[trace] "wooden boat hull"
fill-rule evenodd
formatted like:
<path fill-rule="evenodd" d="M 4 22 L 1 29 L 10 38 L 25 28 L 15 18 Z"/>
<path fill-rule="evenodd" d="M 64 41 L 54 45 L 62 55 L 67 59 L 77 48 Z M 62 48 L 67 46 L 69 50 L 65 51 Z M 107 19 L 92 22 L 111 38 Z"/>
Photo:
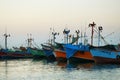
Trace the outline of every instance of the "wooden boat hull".
<path fill-rule="evenodd" d="M 5 59 L 3 58 L 7 56 L 7 54 L 6 53 L 0 51 L 0 59 Z"/>
<path fill-rule="evenodd" d="M 3 59 L 7 58 L 5 59 L 14 59 L 27 58 L 33 58 L 33 55 L 31 54 L 24 54 L 12 53 L 7 53 L 6 57 Z"/>
<path fill-rule="evenodd" d="M 47 45 L 41 44 L 42 48 L 42 49 L 44 52 L 46 56 L 54 55 L 53 54 L 53 49 L 51 45 Z"/>
<path fill-rule="evenodd" d="M 30 53 L 32 54 L 34 59 L 42 59 L 46 57 L 44 51 L 40 49 L 31 49 L 30 47 L 29 52 Z"/>
<path fill-rule="evenodd" d="M 92 54 L 88 51 L 77 51 L 73 56 L 73 57 L 78 58 L 89 60 L 93 60 Z"/>
<path fill-rule="evenodd" d="M 0 59 L 13 59 L 26 58 L 33 58 L 33 55 L 26 52 L 21 52 L 23 51 L 18 52 L 20 51 L 16 52 L 12 52 L 3 50 L 4 51 L 0 51 Z"/>
<path fill-rule="evenodd" d="M 53 50 L 54 52 L 53 46 L 49 45 L 43 45 L 42 43 L 41 47 L 42 45 L 42 49 L 47 59 L 50 60 L 55 61 L 56 59 L 54 55 L 54 54 Z"/>
<path fill-rule="evenodd" d="M 64 46 L 66 51 L 67 56 L 67 60 L 68 59 L 74 58 L 70 61 L 74 60 L 73 61 L 77 61 L 78 63 L 78 61 L 82 63 L 85 62 L 94 62 L 94 60 L 92 56 L 92 55 L 89 50 L 89 46 L 81 45 L 83 44 L 79 45 L 74 45 L 68 44 L 70 45 L 66 45 Z M 76 59 L 77 60 L 75 60 L 75 59 Z"/>
<path fill-rule="evenodd" d="M 58 62 L 59 61 L 64 61 L 62 62 L 67 61 L 66 54 L 66 52 L 62 50 L 57 49 L 55 50 L 54 51 L 54 55 Z"/>
<path fill-rule="evenodd" d="M 43 49 L 44 52 L 47 59 L 50 60 L 56 60 L 55 55 L 54 57 L 54 53 L 52 49 Z"/>
<path fill-rule="evenodd" d="M 120 52 L 107 50 L 103 49 L 95 48 L 96 49 L 92 49 L 90 50 L 94 59 L 96 63 L 116 63 L 120 64 Z"/>
<path fill-rule="evenodd" d="M 120 59 L 114 59 L 108 58 L 98 57 L 94 57 L 95 63 L 102 64 L 120 64 Z"/>
<path fill-rule="evenodd" d="M 79 63 L 83 63 L 94 62 L 94 60 L 90 52 L 87 51 L 83 52 L 77 51 L 79 52 L 77 52 L 70 58 L 69 59 L 70 63 L 74 62 Z"/>
<path fill-rule="evenodd" d="M 24 55 L 11 53 L 9 53 L 3 56 L 1 56 L 1 59 L 18 59 L 25 58 L 23 59 L 28 58 L 33 58 L 33 56 L 31 55 Z"/>

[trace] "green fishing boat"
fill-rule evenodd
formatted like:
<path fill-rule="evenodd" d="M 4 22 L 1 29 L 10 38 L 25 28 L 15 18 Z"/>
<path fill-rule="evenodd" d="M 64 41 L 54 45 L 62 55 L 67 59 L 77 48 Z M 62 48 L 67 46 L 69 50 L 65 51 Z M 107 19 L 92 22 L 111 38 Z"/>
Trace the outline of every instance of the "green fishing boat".
<path fill-rule="evenodd" d="M 33 57 L 38 59 L 45 58 L 45 55 L 43 50 L 41 49 L 28 48 L 27 49 L 28 53 L 30 53 L 34 56 Z"/>

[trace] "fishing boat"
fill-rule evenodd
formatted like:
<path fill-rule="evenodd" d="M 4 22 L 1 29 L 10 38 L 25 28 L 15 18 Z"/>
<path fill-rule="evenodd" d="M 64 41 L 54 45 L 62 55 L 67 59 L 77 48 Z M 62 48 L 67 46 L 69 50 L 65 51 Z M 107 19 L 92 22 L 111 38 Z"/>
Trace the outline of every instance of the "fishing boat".
<path fill-rule="evenodd" d="M 1 48 L 3 49 L 0 49 L 0 58 L 2 59 L 6 57 L 7 55 L 7 38 L 11 36 L 10 35 L 9 33 L 8 35 L 6 31 L 4 35 L 5 39 L 5 49 Z"/>
<path fill-rule="evenodd" d="M 7 50 L 3 49 L 0 51 L 0 55 L 1 59 L 14 59 L 27 58 L 32 58 L 33 57 L 32 54 L 28 53 L 24 51 L 16 51 L 8 49 Z"/>
<path fill-rule="evenodd" d="M 119 65 L 120 61 L 120 45 L 112 45 L 110 44 L 106 41 L 105 41 L 104 37 L 100 35 L 100 32 L 103 30 L 102 27 L 98 27 L 99 30 L 98 35 L 99 33 L 98 42 L 98 46 L 97 47 L 93 46 L 95 47 L 91 47 L 90 51 L 92 55 L 95 62 L 96 63 L 118 63 Z M 103 41 L 108 45 L 100 46 L 100 38 L 104 40 Z"/>
<path fill-rule="evenodd" d="M 0 51 L 0 55 L 1 59 L 13 59 L 17 58 L 15 59 L 22 58 L 29 58 L 33 56 L 25 51 L 23 51 L 19 49 L 21 51 L 11 50 L 13 49 L 8 49 L 7 44 L 7 38 L 10 37 L 10 34 L 7 34 L 7 31 L 4 35 L 5 39 L 5 49 L 1 49 Z"/>
<path fill-rule="evenodd" d="M 99 47 L 95 47 L 90 49 L 91 55 L 92 53 L 93 58 L 95 61 L 95 63 L 115 63 L 120 64 L 120 46 L 116 45 L 105 45 L 107 46 Z"/>
<path fill-rule="evenodd" d="M 71 51 L 72 49 L 71 46 L 75 46 L 75 45 L 73 45 L 74 43 L 78 44 L 79 34 L 81 32 L 78 30 L 75 31 L 76 32 L 76 37 L 67 34 L 70 32 L 70 30 L 64 29 L 64 31 L 63 32 L 65 36 L 64 43 L 61 44 L 61 48 L 60 49 L 56 49 L 54 50 L 54 53 L 57 59 L 60 61 L 64 60 L 63 61 L 67 61 L 67 59 L 69 59 L 70 58 L 71 52 L 69 53 L 69 49 Z M 72 53 L 73 55 L 74 53 Z M 67 36 L 67 37 L 66 37 Z M 70 48 L 71 48 L 71 49 Z M 73 48 L 74 49 L 74 48 Z M 69 54 L 70 54 L 70 55 Z M 69 56 L 69 57 L 68 57 Z"/>
<path fill-rule="evenodd" d="M 0 49 L 0 59 L 2 59 L 7 56 L 6 51 L 4 49 Z"/>
<path fill-rule="evenodd" d="M 44 45 L 46 44 L 41 44 L 42 48 L 43 51 L 48 59 L 55 60 L 57 59 L 58 60 L 59 53 L 57 52 L 60 51 L 61 53 L 61 49 L 64 53 L 63 49 L 64 51 L 63 46 L 63 45 L 64 44 L 55 42 L 55 45 L 48 44 Z M 57 54 L 56 55 L 56 53 L 57 53 Z M 64 55 L 63 54 L 63 56 L 64 56 Z"/>
<path fill-rule="evenodd" d="M 93 44 L 93 36 L 94 28 L 96 24 L 93 22 L 94 23 L 90 23 L 89 26 L 90 27 L 92 27 L 92 30 L 91 35 L 92 33 L 91 38 L 91 45 L 90 45 L 87 43 L 86 42 L 86 38 L 85 40 L 86 34 L 83 35 L 85 36 L 82 36 L 82 31 L 81 33 L 81 37 L 80 35 L 81 39 L 81 41 L 78 45 L 78 41 L 77 40 L 76 44 L 72 45 L 74 44 L 68 44 L 64 45 L 65 51 L 66 49 L 66 54 L 67 58 L 71 64 L 73 61 L 73 63 L 76 62 L 80 63 L 78 62 L 82 63 L 89 62 L 94 62 L 94 60 L 90 51 L 90 46 L 92 46 Z M 78 38 L 79 36 L 80 31 L 76 31 Z M 84 38 L 84 45 L 82 42 L 82 37 L 85 37 Z"/>
<path fill-rule="evenodd" d="M 28 58 L 33 58 L 33 56 L 34 55 L 23 52 L 7 52 L 6 60 L 7 59 L 20 59 L 25 58 L 23 59 Z"/>
<path fill-rule="evenodd" d="M 25 47 L 20 47 L 22 51 L 26 51 L 27 53 L 30 53 L 33 56 L 34 59 L 42 59 L 45 58 L 45 55 L 42 49 L 39 48 L 39 46 L 36 45 L 33 38 L 31 36 L 32 34 L 28 35 L 27 44 L 28 44 L 26 48 Z M 37 46 L 37 47 L 34 46 Z M 33 43 L 34 43 L 34 44 Z M 38 47 L 38 48 L 37 47 Z"/>
<path fill-rule="evenodd" d="M 56 59 L 54 55 L 54 49 L 56 48 L 57 44 L 55 43 L 56 35 L 59 35 L 59 33 L 55 32 L 53 28 L 53 31 L 49 33 L 51 34 L 49 35 L 52 35 L 52 37 L 53 38 L 49 39 L 49 42 L 42 44 L 41 44 L 43 52 L 44 52 L 47 58 L 47 59 L 55 61 L 53 60 L 57 60 Z M 52 30 L 51 28 L 50 30 Z"/>
<path fill-rule="evenodd" d="M 32 58 L 37 59 L 35 58 L 39 59 L 40 57 L 40 59 L 45 57 L 45 55 L 42 49 L 39 49 L 35 47 L 33 47 L 33 42 L 32 44 L 33 39 L 31 37 L 31 33 L 30 36 L 27 40 L 28 45 L 26 46 L 28 47 L 24 47 L 22 46 L 18 48 L 17 47 L 13 47 L 13 49 L 8 49 L 7 46 L 7 39 L 8 35 L 7 34 L 3 35 L 5 36 L 5 49 L 0 50 L 0 55 L 2 59 L 12 59 L 25 58 Z"/>
<path fill-rule="evenodd" d="M 54 47 L 52 45 L 48 44 L 41 44 L 42 48 L 43 51 L 46 57 L 50 59 L 55 59 L 54 55 L 53 54 Z"/>
<path fill-rule="evenodd" d="M 94 60 L 91 53 L 90 52 L 90 46 L 88 45 L 83 45 L 82 43 L 78 45 L 76 45 L 68 44 L 64 45 L 66 52 L 66 56 L 70 63 L 71 61 L 71 63 L 74 62 L 78 62 L 82 63 L 87 62 L 94 62 Z"/>
<path fill-rule="evenodd" d="M 41 59 L 45 58 L 45 55 L 42 49 L 32 48 L 28 47 L 27 49 L 27 53 L 33 54 L 32 55 L 34 59 Z"/>
<path fill-rule="evenodd" d="M 15 59 L 20 58 L 28 58 L 41 59 L 45 58 L 45 55 L 42 49 L 33 48 L 29 47 L 25 48 L 26 47 L 19 47 L 21 48 L 14 51 L 10 50 L 7 52 L 7 56 L 9 56 L 9 58 L 17 58 Z"/>
<path fill-rule="evenodd" d="M 57 61 L 60 61 L 60 62 L 62 61 L 62 62 L 67 62 L 67 58 L 66 58 L 66 52 L 63 46 L 64 44 L 69 44 L 70 41 L 69 41 L 69 38 L 71 37 L 71 35 L 69 36 L 68 34 L 69 34 L 70 30 L 69 30 L 67 28 L 66 29 L 64 29 L 63 34 L 64 34 L 64 43 L 57 43 L 57 48 L 55 48 L 55 50 L 54 50 L 54 55 L 56 57 Z M 69 41 L 69 42 L 68 41 Z"/>
<path fill-rule="evenodd" d="M 60 46 L 54 50 L 54 55 L 56 59 L 56 60 L 62 62 L 60 61 L 65 62 L 67 61 L 66 55 L 66 52 L 65 51 L 62 43 L 57 44 L 59 43 L 56 44 Z"/>

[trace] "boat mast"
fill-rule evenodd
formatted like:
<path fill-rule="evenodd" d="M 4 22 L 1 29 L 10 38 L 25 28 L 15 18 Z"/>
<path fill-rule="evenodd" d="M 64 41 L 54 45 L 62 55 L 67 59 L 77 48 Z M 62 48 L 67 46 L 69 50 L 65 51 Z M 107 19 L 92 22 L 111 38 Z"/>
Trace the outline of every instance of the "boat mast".
<path fill-rule="evenodd" d="M 96 24 L 93 22 L 94 23 L 90 23 L 89 26 L 90 27 L 92 27 L 91 38 L 91 45 L 93 45 L 93 40 L 94 28 Z"/>
<path fill-rule="evenodd" d="M 53 38 L 53 45 L 55 45 L 55 43 L 56 35 L 58 35 L 60 34 L 54 31 L 52 32 Z"/>
<path fill-rule="evenodd" d="M 101 34 L 100 33 L 102 32 L 103 28 L 104 27 L 100 26 L 98 28 L 98 46 L 100 46 L 100 36 Z"/>
<path fill-rule="evenodd" d="M 10 34 L 7 34 L 7 30 L 6 30 L 4 35 L 5 39 L 5 49 L 7 50 L 8 49 L 7 46 L 7 38 L 10 37 Z"/>
<path fill-rule="evenodd" d="M 67 36 L 65 44 L 66 42 L 68 45 L 68 39 L 69 35 L 68 35 L 70 31 L 71 30 L 65 29 L 64 28 L 63 35 L 64 33 L 66 37 Z"/>
<path fill-rule="evenodd" d="M 76 44 L 78 45 L 79 33 L 81 32 L 78 30 L 74 31 L 76 32 L 77 38 Z M 81 36 L 81 38 L 82 38 L 82 37 Z M 82 44 L 82 41 L 81 42 Z"/>
<path fill-rule="evenodd" d="M 28 47 L 30 47 L 31 49 L 32 45 L 33 38 L 31 38 L 32 34 L 31 33 L 29 38 L 29 33 L 28 36 Z"/>
<path fill-rule="evenodd" d="M 71 39 L 72 35 L 69 35 L 69 43 L 71 43 Z"/>

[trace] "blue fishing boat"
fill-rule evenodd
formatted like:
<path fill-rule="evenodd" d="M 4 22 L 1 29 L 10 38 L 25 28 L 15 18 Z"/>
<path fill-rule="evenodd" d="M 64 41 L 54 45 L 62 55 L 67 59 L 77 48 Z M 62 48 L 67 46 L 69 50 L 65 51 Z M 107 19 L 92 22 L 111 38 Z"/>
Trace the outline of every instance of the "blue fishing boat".
<path fill-rule="evenodd" d="M 92 53 L 93 59 L 94 59 L 96 63 L 115 63 L 120 64 L 120 47 L 116 45 L 105 45 L 107 46 L 99 47 L 95 47 L 90 49 L 91 55 Z"/>
<path fill-rule="evenodd" d="M 69 59 L 69 62 L 78 62 L 82 63 L 87 62 L 94 62 L 92 55 L 90 52 L 90 45 L 87 44 L 89 43 L 85 43 L 86 39 L 85 40 L 86 34 L 85 32 L 84 36 L 82 36 L 82 31 L 81 34 L 81 41 L 79 45 L 77 40 L 76 45 L 70 44 L 64 45 L 66 52 L 67 59 Z M 91 39 L 91 45 L 93 45 L 93 32 L 95 31 L 93 31 L 96 24 L 94 22 L 90 24 L 89 23 L 89 27 L 92 27 L 92 31 L 91 34 L 92 32 Z M 78 31 L 80 30 L 76 31 L 77 36 L 79 39 L 79 35 L 80 31 Z M 84 45 L 82 42 L 82 37 L 85 37 L 84 38 Z"/>
<path fill-rule="evenodd" d="M 66 51 L 66 55 L 67 59 L 69 59 L 70 62 L 78 62 L 82 63 L 87 62 L 94 62 L 92 55 L 90 52 L 90 46 L 88 45 L 83 45 L 82 43 L 77 45 L 68 44 L 64 45 Z"/>
<path fill-rule="evenodd" d="M 54 56 L 53 53 L 54 47 L 52 45 L 46 44 L 41 44 L 43 52 L 44 52 L 47 57 L 53 57 Z"/>
<path fill-rule="evenodd" d="M 47 44 L 41 44 L 43 52 L 44 52 L 47 58 L 52 60 L 56 60 L 57 56 L 56 58 L 57 55 L 55 54 L 55 50 L 56 52 L 59 48 L 59 50 L 63 50 L 63 46 L 62 45 L 64 44 L 60 43 L 55 43 L 55 45 Z"/>
<path fill-rule="evenodd" d="M 57 44 L 55 43 L 56 35 L 58 35 L 60 34 L 56 32 L 55 33 L 54 28 L 53 31 L 49 34 L 52 35 L 52 39 L 49 39 L 49 42 L 44 44 L 41 44 L 42 48 L 42 49 L 44 52 L 47 58 L 48 59 L 52 60 L 56 60 L 55 56 L 54 55 L 54 49 L 56 48 Z M 52 30 L 51 28 L 50 30 Z"/>
<path fill-rule="evenodd" d="M 86 37 L 86 33 L 83 35 L 85 36 L 83 36 L 82 35 L 82 32 L 81 35 L 81 41 L 79 45 L 77 41 L 77 45 L 67 44 L 69 45 L 64 45 L 67 55 L 66 54 L 67 58 L 68 59 L 70 60 L 68 61 L 73 61 L 77 62 L 75 61 L 82 62 L 94 62 L 93 56 L 90 51 L 90 50 L 93 45 L 94 39 L 93 41 L 94 32 L 98 33 L 99 34 L 98 43 L 98 47 L 100 44 L 99 45 L 100 39 L 101 36 L 100 33 L 103 29 L 100 25 L 97 30 L 94 29 L 96 26 L 95 22 L 91 23 L 88 25 L 88 26 L 92 28 L 91 33 L 91 43 L 89 46 L 88 43 L 85 43 L 87 39 L 85 37 Z M 84 38 L 84 44 L 82 44 L 82 37 Z M 79 31 L 78 32 L 79 34 Z"/>
<path fill-rule="evenodd" d="M 64 50 L 64 45 L 67 44 L 71 44 L 73 42 L 70 42 L 70 39 L 73 37 L 70 35 L 68 35 L 70 31 L 70 29 L 69 31 L 66 27 L 66 30 L 65 28 L 63 32 L 64 36 L 64 43 L 55 43 L 57 44 L 55 50 L 54 49 L 54 54 L 57 60 L 57 61 L 62 62 L 67 62 L 66 53 L 65 48 Z M 74 39 L 74 41 L 75 41 L 75 40 Z"/>

